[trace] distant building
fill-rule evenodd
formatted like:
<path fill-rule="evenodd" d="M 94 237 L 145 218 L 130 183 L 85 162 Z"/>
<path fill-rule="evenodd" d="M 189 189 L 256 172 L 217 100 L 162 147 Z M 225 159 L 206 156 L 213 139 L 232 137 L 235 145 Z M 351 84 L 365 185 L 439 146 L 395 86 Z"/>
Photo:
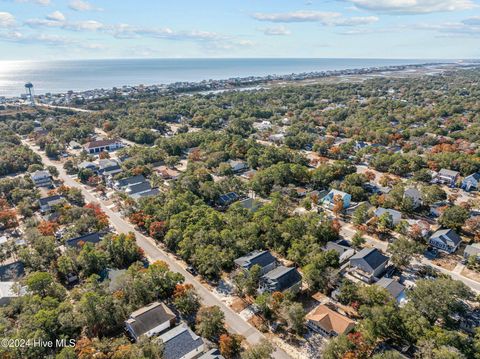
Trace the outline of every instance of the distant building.
<path fill-rule="evenodd" d="M 195 358 L 204 352 L 205 348 L 205 344 L 202 338 L 195 334 L 186 324 L 183 323 L 159 336 L 164 346 L 163 359 L 190 359 Z"/>
<path fill-rule="evenodd" d="M 31 174 L 31 178 L 34 183 L 36 187 L 50 188 L 54 186 L 53 185 L 51 174 L 47 171 L 43 170 L 38 170 L 40 171 L 36 171 Z"/>
<path fill-rule="evenodd" d="M 465 190 L 465 191 L 478 190 L 479 186 L 480 178 L 480 173 L 477 172 L 470 175 L 464 178 L 461 185 L 461 188 Z"/>
<path fill-rule="evenodd" d="M 125 328 L 134 340 L 138 340 L 143 334 L 149 337 L 160 333 L 175 325 L 176 318 L 175 314 L 164 304 L 160 302 L 154 302 L 133 312 L 125 322 Z"/>
<path fill-rule="evenodd" d="M 441 169 L 438 173 L 436 177 L 437 182 L 450 186 L 454 187 L 459 177 L 459 172 L 451 170 L 445 169 Z"/>
<path fill-rule="evenodd" d="M 101 159 L 99 160 L 98 173 L 101 175 L 106 177 L 115 175 L 122 172 L 122 170 L 118 162 L 114 160 L 110 159 Z"/>
<path fill-rule="evenodd" d="M 239 160 L 230 160 L 229 163 L 231 169 L 234 173 L 238 173 L 244 171 L 248 169 L 248 166 L 246 162 Z"/>
<path fill-rule="evenodd" d="M 448 253 L 452 253 L 456 251 L 462 240 L 460 236 L 452 229 L 442 229 L 437 231 L 430 236 L 429 243 L 432 246 L 440 250 L 444 251 Z"/>
<path fill-rule="evenodd" d="M 325 305 L 321 304 L 309 313 L 306 315 L 307 326 L 314 331 L 319 333 L 327 337 L 333 337 L 344 334 L 348 334 L 355 326 L 355 322 L 347 317 L 331 309 Z"/>
<path fill-rule="evenodd" d="M 269 251 L 265 250 L 266 251 L 256 251 L 252 252 L 245 256 L 239 258 L 234 261 L 235 265 L 239 268 L 243 270 L 250 270 L 254 265 L 258 265 L 261 269 L 261 273 L 264 274 L 274 269 L 277 265 L 277 261 L 275 257 L 273 257 Z"/>
<path fill-rule="evenodd" d="M 292 267 L 279 266 L 265 274 L 261 277 L 260 284 L 260 292 L 290 292 L 296 294 L 300 290 L 302 282 L 302 277 L 298 271 Z"/>
<path fill-rule="evenodd" d="M 100 242 L 101 238 L 98 232 L 93 232 L 95 233 L 92 233 L 73 238 L 65 241 L 65 246 L 70 247 L 80 248 L 86 243 L 96 244 Z"/>
<path fill-rule="evenodd" d="M 351 195 L 342 191 L 341 191 L 333 189 L 322 199 L 322 203 L 326 205 L 331 209 L 334 207 L 336 198 L 340 198 L 343 202 L 343 206 L 346 210 L 349 206 L 350 208 L 351 199 Z"/>
<path fill-rule="evenodd" d="M 474 243 L 474 244 L 466 246 L 464 252 L 464 258 L 467 259 L 472 256 L 475 256 L 477 261 L 479 261 L 480 259 L 480 243 Z"/>
<path fill-rule="evenodd" d="M 231 192 L 224 194 L 220 195 L 217 201 L 218 205 L 223 206 L 227 206 L 239 200 L 241 198 L 240 197 L 237 193 L 233 192 Z"/>
<path fill-rule="evenodd" d="M 368 283 L 372 282 L 376 278 L 378 278 L 382 275 L 389 260 L 389 258 L 381 253 L 378 249 L 374 248 L 365 248 L 350 258 L 350 266 L 354 271 L 357 276 L 364 281 Z"/>
<path fill-rule="evenodd" d="M 55 195 L 53 196 L 45 197 L 38 200 L 39 201 L 40 211 L 43 213 L 50 212 L 53 208 L 55 206 L 65 203 L 66 201 L 64 197 L 59 195 Z"/>
<path fill-rule="evenodd" d="M 396 226 L 401 221 L 402 217 L 402 213 L 398 211 L 392 209 L 388 209 L 380 207 L 375 210 L 374 214 L 377 218 L 382 216 L 383 214 L 387 213 L 391 219 L 393 225 Z"/>
<path fill-rule="evenodd" d="M 109 139 L 105 140 L 98 140 L 89 142 L 84 145 L 84 149 L 90 154 L 96 154 L 105 151 L 113 151 L 121 148 L 124 146 L 122 142 L 118 140 L 114 139 Z"/>
<path fill-rule="evenodd" d="M 339 256 L 339 262 L 342 263 L 346 261 L 355 254 L 355 250 L 348 246 L 341 244 L 337 242 L 327 242 L 326 246 L 323 249 L 326 251 L 332 250 L 336 252 Z"/>
<path fill-rule="evenodd" d="M 409 198 L 412 200 L 413 206 L 414 208 L 418 208 L 422 203 L 422 195 L 420 191 L 417 188 L 413 187 L 409 187 L 411 188 L 407 188 L 404 193 L 404 198 Z"/>

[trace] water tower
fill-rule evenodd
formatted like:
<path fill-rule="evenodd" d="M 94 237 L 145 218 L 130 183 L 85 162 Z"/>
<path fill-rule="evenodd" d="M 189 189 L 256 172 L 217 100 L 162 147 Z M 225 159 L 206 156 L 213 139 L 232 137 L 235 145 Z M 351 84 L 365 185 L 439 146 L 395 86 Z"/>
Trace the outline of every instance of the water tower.
<path fill-rule="evenodd" d="M 30 82 L 29 82 L 25 84 L 26 93 L 28 98 L 30 101 L 31 106 L 35 106 L 35 101 L 34 97 L 33 84 Z"/>

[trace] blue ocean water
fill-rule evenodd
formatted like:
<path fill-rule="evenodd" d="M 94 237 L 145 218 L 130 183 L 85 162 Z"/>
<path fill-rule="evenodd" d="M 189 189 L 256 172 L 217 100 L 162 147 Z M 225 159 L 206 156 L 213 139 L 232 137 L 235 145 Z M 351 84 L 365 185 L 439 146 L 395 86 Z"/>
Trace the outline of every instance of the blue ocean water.
<path fill-rule="evenodd" d="M 316 71 L 352 69 L 370 67 L 425 63 L 433 61 L 419 60 L 365 59 L 263 59 L 116 59 L 94 60 L 56 61 L 0 61 L 0 96 L 18 96 L 24 92 L 24 83 L 33 82 L 36 94 L 66 92 L 70 90 L 81 91 L 90 89 L 119 87 L 125 85 L 140 85 L 166 84 L 181 81 L 197 81 L 213 79 L 225 79 L 233 77 L 262 76 L 274 74 L 280 75 Z"/>

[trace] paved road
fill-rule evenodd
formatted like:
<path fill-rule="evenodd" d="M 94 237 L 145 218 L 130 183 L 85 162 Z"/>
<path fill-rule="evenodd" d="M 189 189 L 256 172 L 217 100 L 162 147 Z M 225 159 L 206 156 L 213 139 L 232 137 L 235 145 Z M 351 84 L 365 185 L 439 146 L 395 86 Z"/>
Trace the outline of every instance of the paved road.
<path fill-rule="evenodd" d="M 60 109 L 73 111 L 78 112 L 91 113 L 96 111 L 86 109 L 71 107 L 63 106 L 59 106 L 46 104 L 40 103 L 36 103 L 35 106 L 40 107 L 44 107 L 52 109 Z"/>
<path fill-rule="evenodd" d="M 59 178 L 62 179 L 67 186 L 81 189 L 87 202 L 97 202 L 108 216 L 111 223 L 119 233 L 125 233 L 131 231 L 135 233 L 138 245 L 143 249 L 148 258 L 152 261 L 161 260 L 167 263 L 172 271 L 181 273 L 185 278 L 186 282 L 190 283 L 194 286 L 204 305 L 209 306 L 216 305 L 220 307 L 225 314 L 225 321 L 229 330 L 235 333 L 243 335 L 250 344 L 256 344 L 265 338 L 263 334 L 244 320 L 235 312 L 218 298 L 206 287 L 202 284 L 193 276 L 185 270 L 183 263 L 177 260 L 171 255 L 160 249 L 153 240 L 137 231 L 130 223 L 123 219 L 120 215 L 109 208 L 101 201 L 90 193 L 85 186 L 75 181 L 74 179 L 67 175 L 60 162 L 51 160 L 41 151 L 37 147 L 26 141 L 22 141 L 35 152 L 40 155 L 45 165 L 51 165 L 56 166 L 59 172 Z M 285 359 L 290 359 L 289 355 L 281 349 L 277 348 L 274 354 L 274 358 Z"/>

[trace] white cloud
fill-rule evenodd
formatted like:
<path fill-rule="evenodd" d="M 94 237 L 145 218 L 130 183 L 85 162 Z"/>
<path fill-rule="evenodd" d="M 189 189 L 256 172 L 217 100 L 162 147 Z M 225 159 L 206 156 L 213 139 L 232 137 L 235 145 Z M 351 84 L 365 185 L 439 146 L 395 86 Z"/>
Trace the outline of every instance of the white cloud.
<path fill-rule="evenodd" d="M 352 3 L 358 8 L 382 13 L 403 14 L 422 14 L 438 12 L 446 12 L 468 10 L 477 7 L 477 6 L 473 0 L 345 0 Z"/>
<path fill-rule="evenodd" d="M 15 17 L 11 14 L 7 12 L 0 12 L 0 28 L 12 27 L 15 23 Z"/>
<path fill-rule="evenodd" d="M 87 1 L 81 0 L 71 0 L 69 4 L 69 8 L 75 11 L 86 11 L 101 10 L 93 5 Z"/>
<path fill-rule="evenodd" d="M 287 36 L 291 34 L 291 31 L 286 28 L 287 27 L 281 26 L 277 26 L 279 27 L 270 27 L 261 29 L 265 35 L 270 36 Z"/>
<path fill-rule="evenodd" d="M 65 15 L 59 11 L 54 11 L 54 12 L 46 16 L 47 21 L 48 20 L 55 21 L 65 21 L 66 19 Z"/>
<path fill-rule="evenodd" d="M 378 17 L 374 16 L 356 17 L 344 17 L 341 13 L 333 12 L 307 11 L 294 11 L 296 12 L 280 13 L 255 13 L 253 16 L 256 20 L 281 23 L 308 22 L 317 22 L 327 26 L 353 26 L 370 24 L 379 21 Z"/>
<path fill-rule="evenodd" d="M 15 0 L 15 2 L 20 3 L 27 3 L 29 2 L 38 4 L 43 6 L 47 6 L 51 4 L 51 1 L 49 0 Z"/>

